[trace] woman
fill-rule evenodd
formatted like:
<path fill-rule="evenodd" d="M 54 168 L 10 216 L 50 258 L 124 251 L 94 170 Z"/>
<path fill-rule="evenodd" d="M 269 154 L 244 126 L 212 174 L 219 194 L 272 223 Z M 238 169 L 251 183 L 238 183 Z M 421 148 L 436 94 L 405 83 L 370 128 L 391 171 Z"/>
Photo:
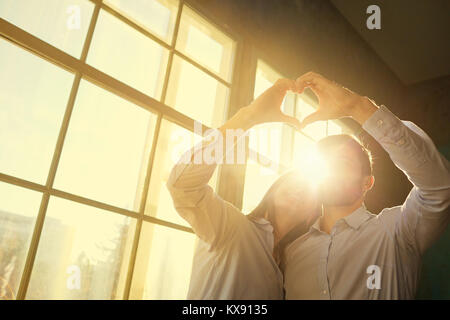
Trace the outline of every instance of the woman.
<path fill-rule="evenodd" d="M 200 240 L 195 251 L 188 299 L 283 299 L 283 277 L 279 267 L 281 246 L 292 237 L 296 236 L 308 227 L 317 215 L 318 204 L 315 191 L 298 172 L 292 171 L 280 177 L 267 192 L 258 206 L 247 216 L 240 212 L 236 207 L 220 198 L 207 183 L 213 174 L 217 163 L 207 164 L 193 161 L 198 151 L 204 154 L 214 153 L 217 147 L 218 140 L 208 143 L 203 140 L 200 147 L 189 150 L 187 161 L 179 161 L 172 170 L 167 185 L 179 214 L 189 223 Z M 299 128 L 300 124 L 298 120 L 281 112 L 280 107 L 287 90 L 296 91 L 294 80 L 280 79 L 247 107 L 242 108 L 217 131 L 225 137 L 226 130 L 235 129 L 244 133 L 253 126 L 265 122 L 284 122 Z M 225 146 L 225 152 L 232 149 L 234 146 Z"/>

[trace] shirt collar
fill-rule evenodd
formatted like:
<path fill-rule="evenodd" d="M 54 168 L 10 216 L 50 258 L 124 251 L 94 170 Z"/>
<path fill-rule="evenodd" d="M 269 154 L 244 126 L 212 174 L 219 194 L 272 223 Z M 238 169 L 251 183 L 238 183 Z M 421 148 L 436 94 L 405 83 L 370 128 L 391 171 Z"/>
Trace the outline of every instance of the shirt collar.
<path fill-rule="evenodd" d="M 361 206 L 350 214 L 343 218 L 338 220 L 338 221 L 343 220 L 351 227 L 356 230 L 360 227 L 360 225 L 368 219 L 370 218 L 370 214 L 368 213 L 366 208 L 363 203 L 363 205 Z M 311 227 L 310 229 L 314 228 L 318 231 L 322 231 L 320 229 L 320 217 L 322 216 L 319 216 Z"/>
<path fill-rule="evenodd" d="M 366 220 L 370 218 L 370 214 L 367 212 L 366 207 L 363 205 L 354 211 L 349 215 L 343 218 L 346 223 L 355 230 L 359 228 L 361 224 L 365 222 Z"/>
<path fill-rule="evenodd" d="M 269 221 L 262 217 L 257 217 L 259 218 L 253 218 L 252 221 L 257 224 L 261 226 L 262 228 L 271 232 L 273 231 L 273 227 L 271 223 Z"/>

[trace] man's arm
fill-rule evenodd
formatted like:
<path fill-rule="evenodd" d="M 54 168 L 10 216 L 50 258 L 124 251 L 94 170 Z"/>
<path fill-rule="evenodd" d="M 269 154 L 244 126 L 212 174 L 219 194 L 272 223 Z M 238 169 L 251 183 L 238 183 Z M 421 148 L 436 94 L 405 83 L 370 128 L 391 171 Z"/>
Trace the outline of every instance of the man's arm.
<path fill-rule="evenodd" d="M 347 116 L 352 117 L 362 125 L 364 129 L 376 139 L 388 153 L 395 165 L 403 171 L 414 186 L 401 208 L 399 215 L 395 217 L 395 232 L 399 239 L 423 253 L 431 244 L 445 229 L 449 221 L 450 183 L 449 163 L 438 151 L 429 137 L 418 127 L 410 122 L 402 122 L 384 106 L 378 107 L 372 100 L 361 96 L 313 72 L 309 72 L 297 79 L 298 92 L 302 92 L 305 87 L 310 87 L 319 98 L 319 107 L 317 111 L 304 119 L 302 126 L 318 120 L 334 119 Z"/>
<path fill-rule="evenodd" d="M 413 187 L 406 200 L 400 208 L 400 214 L 393 219 L 395 225 L 394 230 L 399 241 L 418 250 L 422 255 L 445 230 L 450 220 L 449 208 L 450 198 L 450 169 L 449 162 L 443 157 L 427 134 L 413 123 L 400 120 L 385 107 L 381 106 L 378 110 L 369 117 L 363 124 L 363 128 L 376 139 L 387 152 L 396 166 L 404 172 L 413 185 Z"/>

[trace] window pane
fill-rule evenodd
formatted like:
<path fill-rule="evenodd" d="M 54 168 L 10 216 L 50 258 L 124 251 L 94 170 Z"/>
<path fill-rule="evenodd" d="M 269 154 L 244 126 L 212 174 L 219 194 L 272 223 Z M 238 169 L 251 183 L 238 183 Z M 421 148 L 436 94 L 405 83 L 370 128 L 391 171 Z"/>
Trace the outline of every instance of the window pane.
<path fill-rule="evenodd" d="M 277 73 L 274 77 L 274 73 L 272 70 L 268 71 L 265 64 L 263 64 L 259 59 L 258 64 L 258 66 L 256 72 L 255 82 L 254 93 L 254 98 L 255 98 L 262 94 L 262 93 L 273 85 L 277 79 L 275 78 L 279 77 Z"/>
<path fill-rule="evenodd" d="M 230 38 L 202 18 L 191 9 L 185 5 L 183 8 L 177 40 L 176 48 L 184 54 L 215 73 L 224 79 L 230 81 L 232 73 L 232 67 L 235 48 L 235 42 Z"/>
<path fill-rule="evenodd" d="M 178 0 L 105 0 L 104 2 L 137 24 L 146 29 L 168 43 L 170 43 L 172 39 L 174 27 L 178 9 Z"/>
<path fill-rule="evenodd" d="M 132 210 L 138 210 L 142 187 L 145 175 L 155 124 L 155 115 L 86 81 L 82 81 L 78 93 L 68 130 L 54 184 L 56 188 L 117 206 Z"/>
<path fill-rule="evenodd" d="M 245 180 L 242 211 L 247 214 L 251 212 L 259 203 L 262 199 L 265 193 L 275 181 L 278 177 L 278 174 L 274 170 L 262 166 L 253 160 L 249 159 L 247 163 L 246 171 L 245 176 Z"/>
<path fill-rule="evenodd" d="M 282 145 L 283 139 L 283 131 L 289 129 L 287 126 L 281 123 L 265 123 L 256 126 L 249 130 L 249 148 L 263 155 L 273 161 L 279 163 L 282 161 L 281 156 Z"/>
<path fill-rule="evenodd" d="M 44 4 L 42 0 L 2 0 L 0 3 L 0 17 L 10 22 L 28 32 L 75 57 L 80 57 L 90 22 L 94 6 L 92 2 L 84 0 L 46 0 Z"/>
<path fill-rule="evenodd" d="M 294 167 L 300 167 L 303 162 L 306 156 L 312 152 L 313 152 L 315 146 L 315 142 L 308 138 L 303 135 L 303 134 L 296 132 L 294 138 L 293 163 L 292 161 L 292 163 Z"/>
<path fill-rule="evenodd" d="M 173 206 L 171 195 L 167 189 L 166 185 L 170 172 L 183 153 L 200 141 L 201 137 L 169 121 L 163 120 L 158 138 L 157 146 L 148 195 L 146 204 L 145 213 L 152 216 L 182 225 L 189 226 L 187 222 L 182 218 L 178 214 Z M 215 188 L 218 174 L 218 169 L 216 169 L 209 183 L 211 187 Z"/>
<path fill-rule="evenodd" d="M 217 127 L 223 123 L 226 107 L 228 103 L 228 97 L 229 89 L 225 86 L 216 80 L 192 65 L 175 55 L 174 58 L 170 77 L 167 98 L 167 104 L 173 107 L 177 110 L 206 125 L 212 127 Z"/>
<path fill-rule="evenodd" d="M 27 253 L 40 204 L 42 194 L 29 190 L 5 183 L 0 182 L 0 300 L 4 299 L 7 300 L 15 299 L 18 290 Z"/>
<path fill-rule="evenodd" d="M 88 57 L 86 62 L 106 73 L 156 99 L 160 99 L 161 91 L 162 86 L 167 63 L 168 51 L 154 41 L 135 30 L 105 11 L 100 11 Z"/>
<path fill-rule="evenodd" d="M 301 121 L 308 115 L 316 111 L 316 108 L 312 107 L 315 103 L 309 97 L 304 94 L 298 96 L 297 101 L 297 118 Z M 303 130 L 305 133 L 315 140 L 318 140 L 326 136 L 326 121 L 317 121 L 305 127 Z"/>
<path fill-rule="evenodd" d="M 254 95 L 254 99 L 255 99 L 274 84 L 277 80 L 283 77 L 262 60 L 258 60 L 256 73 L 255 80 Z M 296 94 L 290 91 L 288 91 L 282 103 L 281 110 L 285 113 L 292 116 L 294 115 L 294 106 Z"/>
<path fill-rule="evenodd" d="M 0 172 L 43 184 L 45 184 L 63 117 L 73 81 L 73 75 L 55 66 L 4 40 L 0 39 L 0 129 Z"/>
<path fill-rule="evenodd" d="M 338 125 L 333 121 L 328 121 L 328 135 L 334 135 L 341 134 L 342 132 L 342 127 Z"/>
<path fill-rule="evenodd" d="M 196 239 L 194 234 L 144 222 L 142 228 L 130 295 L 130 299 L 186 299 L 189 285 Z"/>
<path fill-rule="evenodd" d="M 249 139 L 249 147 L 255 151 L 265 156 L 278 163 L 288 164 L 288 151 L 291 145 L 290 138 L 292 135 L 292 129 L 288 125 L 281 123 L 265 123 L 254 127 L 250 130 Z M 281 76 L 261 60 L 258 60 L 258 64 L 255 79 L 254 98 L 256 98 L 273 85 Z M 281 109 L 285 114 L 293 115 L 294 111 L 295 95 L 288 92 L 282 103 Z"/>
<path fill-rule="evenodd" d="M 122 299 L 135 227 L 134 219 L 110 212 L 63 199 L 51 196 L 27 293 L 27 299 Z"/>

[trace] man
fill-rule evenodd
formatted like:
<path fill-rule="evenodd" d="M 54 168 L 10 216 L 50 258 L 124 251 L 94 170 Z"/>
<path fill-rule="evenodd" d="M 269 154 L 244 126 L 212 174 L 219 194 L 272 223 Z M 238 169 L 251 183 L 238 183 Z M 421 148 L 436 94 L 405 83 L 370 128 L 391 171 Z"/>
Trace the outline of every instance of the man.
<path fill-rule="evenodd" d="M 307 232 L 288 245 L 285 251 L 285 263 L 284 270 L 286 299 L 414 299 L 420 273 L 421 258 L 427 248 L 442 234 L 449 222 L 450 176 L 449 163 L 437 150 L 430 138 L 419 128 L 411 122 L 402 122 L 384 106 L 379 107 L 367 97 L 363 97 L 315 73 L 310 72 L 298 78 L 296 82 L 299 94 L 307 87 L 311 88 L 320 101 L 318 110 L 304 119 L 302 127 L 318 120 L 335 119 L 348 116 L 354 119 L 381 144 L 397 167 L 405 173 L 414 186 L 403 205 L 385 209 L 377 215 L 368 212 L 364 205 L 365 194 L 374 184 L 368 152 L 358 142 L 349 136 L 334 136 L 326 138 L 317 144 L 329 166 L 328 180 L 321 186 L 322 214 Z"/>

